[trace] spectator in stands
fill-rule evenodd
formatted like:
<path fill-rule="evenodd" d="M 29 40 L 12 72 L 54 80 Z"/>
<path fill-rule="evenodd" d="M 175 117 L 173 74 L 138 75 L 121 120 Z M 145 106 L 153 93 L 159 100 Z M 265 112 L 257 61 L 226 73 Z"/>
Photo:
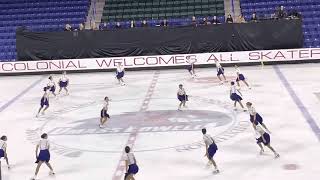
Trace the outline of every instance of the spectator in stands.
<path fill-rule="evenodd" d="M 100 28 L 98 29 L 103 30 L 107 30 L 107 22 L 102 23 L 104 24 L 100 24 Z"/>
<path fill-rule="evenodd" d="M 291 19 L 300 19 L 301 18 L 301 14 L 299 14 L 296 10 L 292 10 L 288 15 Z"/>
<path fill-rule="evenodd" d="M 203 18 L 201 22 L 200 21 L 200 25 L 208 25 L 208 23 L 207 18 Z"/>
<path fill-rule="evenodd" d="M 121 29 L 121 25 L 120 22 L 117 22 L 115 28 L 117 29 Z"/>
<path fill-rule="evenodd" d="M 191 21 L 192 26 L 197 27 L 197 23 L 196 18 L 195 16 L 192 16 L 192 23 Z"/>
<path fill-rule="evenodd" d="M 251 22 L 258 22 L 258 18 L 256 14 L 256 13 L 255 11 L 252 15 L 251 20 Z"/>
<path fill-rule="evenodd" d="M 284 11 L 284 6 L 280 6 L 280 8 L 278 8 L 277 12 L 276 10 L 276 18 L 279 19 L 283 19 L 287 17 L 287 14 L 285 10 Z"/>
<path fill-rule="evenodd" d="M 227 17 L 226 22 L 227 23 L 233 23 L 233 19 L 230 13 Z"/>
<path fill-rule="evenodd" d="M 217 17 L 218 16 L 213 16 L 213 18 L 211 22 L 211 24 L 220 24 L 220 22 Z"/>
<path fill-rule="evenodd" d="M 206 25 L 210 25 L 211 24 L 210 17 L 207 17 L 206 20 Z"/>
<path fill-rule="evenodd" d="M 130 22 L 130 28 L 135 28 L 136 26 L 135 22 L 136 21 L 132 20 Z"/>
<path fill-rule="evenodd" d="M 165 27 L 169 26 L 168 25 L 168 23 L 167 19 L 163 19 L 165 20 L 161 21 L 160 26 Z"/>
<path fill-rule="evenodd" d="M 79 28 L 75 28 L 74 31 L 83 31 L 84 30 L 84 26 L 81 22 L 78 27 Z"/>
<path fill-rule="evenodd" d="M 246 21 L 243 15 L 239 15 L 236 22 L 239 23 L 246 23 Z"/>
<path fill-rule="evenodd" d="M 66 24 L 65 27 L 65 29 L 63 30 L 68 31 L 73 31 L 73 30 L 70 24 Z"/>
<path fill-rule="evenodd" d="M 146 20 L 143 20 L 142 23 L 142 27 L 148 27 L 148 24 Z"/>
<path fill-rule="evenodd" d="M 99 30 L 99 28 L 94 21 L 93 23 L 92 21 L 91 26 L 91 30 Z"/>
<path fill-rule="evenodd" d="M 83 23 L 80 23 L 79 26 L 79 31 L 83 31 L 85 28 L 85 27 Z"/>

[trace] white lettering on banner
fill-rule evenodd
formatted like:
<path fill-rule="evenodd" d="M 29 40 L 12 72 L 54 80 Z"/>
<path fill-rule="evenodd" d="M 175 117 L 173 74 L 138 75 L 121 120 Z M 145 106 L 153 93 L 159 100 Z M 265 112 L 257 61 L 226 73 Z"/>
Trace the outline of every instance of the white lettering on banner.
<path fill-rule="evenodd" d="M 72 70 L 70 71 L 85 70 L 114 69 L 118 63 L 122 63 L 125 68 L 152 67 L 171 66 L 178 66 L 187 65 L 187 59 L 196 64 L 213 64 L 217 61 L 224 63 L 245 63 L 265 61 L 265 62 L 272 61 L 283 61 L 306 60 L 320 60 L 320 48 L 305 48 L 303 49 L 292 49 L 272 50 L 229 52 L 206 53 L 196 54 L 186 54 L 168 55 L 150 56 L 128 57 L 104 58 L 80 59 L 49 60 L 37 61 L 29 61 L 7 62 L 0 62 L 0 73 L 38 72 L 55 71 Z"/>

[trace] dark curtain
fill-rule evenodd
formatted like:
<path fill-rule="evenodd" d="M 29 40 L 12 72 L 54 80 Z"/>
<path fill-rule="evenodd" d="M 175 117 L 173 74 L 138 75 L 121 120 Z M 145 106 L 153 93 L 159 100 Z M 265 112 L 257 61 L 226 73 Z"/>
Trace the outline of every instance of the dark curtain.
<path fill-rule="evenodd" d="M 179 54 L 213 52 L 223 52 L 257 50 L 302 48 L 303 44 L 302 26 L 300 20 L 272 20 L 257 23 L 213 25 L 194 27 L 164 27 L 124 29 L 105 31 L 58 32 L 29 32 L 24 29 L 17 30 L 17 46 L 18 60 L 37 60 L 87 58 L 110 57 L 136 56 L 149 55 L 158 55 Z"/>

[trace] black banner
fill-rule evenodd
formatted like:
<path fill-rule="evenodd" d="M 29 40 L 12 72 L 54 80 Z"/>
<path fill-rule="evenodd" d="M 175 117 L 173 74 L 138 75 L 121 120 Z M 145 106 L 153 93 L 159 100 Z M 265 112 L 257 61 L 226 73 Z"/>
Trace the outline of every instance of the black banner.
<path fill-rule="evenodd" d="M 29 32 L 23 29 L 17 30 L 17 46 L 18 60 L 39 60 L 62 59 L 90 58 L 105 57 L 117 57 L 151 55 L 182 54 L 213 52 L 225 52 L 255 50 L 283 49 L 300 48 L 303 46 L 303 37 L 301 20 L 272 20 L 256 23 L 234 24 L 211 25 L 194 27 L 190 26 L 186 27 L 162 27 L 123 29 L 104 31 L 59 32 Z"/>

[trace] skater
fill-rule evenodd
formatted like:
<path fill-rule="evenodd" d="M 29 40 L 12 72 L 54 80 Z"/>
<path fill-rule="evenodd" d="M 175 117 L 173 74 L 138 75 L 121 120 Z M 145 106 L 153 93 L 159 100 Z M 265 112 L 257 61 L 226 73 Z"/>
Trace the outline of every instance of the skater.
<path fill-rule="evenodd" d="M 100 116 L 101 114 L 99 127 L 102 128 L 103 128 L 105 123 L 107 122 L 110 117 L 108 113 L 109 99 L 110 98 L 106 97 L 104 99 L 105 103 L 101 111 Z"/>
<path fill-rule="evenodd" d="M 264 146 L 268 147 L 274 154 L 275 158 L 281 157 L 280 156 L 270 144 L 270 141 L 271 139 L 269 134 L 263 130 L 263 128 L 259 125 L 255 125 L 257 124 L 252 123 L 254 129 L 256 133 L 256 137 L 257 143 L 260 148 L 260 154 L 263 154 L 264 152 L 264 150 L 262 144 L 263 142 Z"/>
<path fill-rule="evenodd" d="M 234 100 L 234 110 L 238 109 L 236 108 L 236 104 L 239 103 L 243 110 L 243 111 L 247 111 L 244 108 L 244 107 L 241 101 L 242 101 L 242 97 L 240 96 L 242 96 L 241 92 L 236 88 L 238 87 L 236 87 L 234 82 L 231 82 L 230 93 L 230 97 L 233 102 Z"/>
<path fill-rule="evenodd" d="M 185 91 L 185 88 L 184 90 L 182 83 L 181 85 L 180 83 L 179 88 L 177 92 L 177 97 L 180 102 L 178 109 L 179 110 L 181 110 L 181 106 L 186 107 L 186 101 L 188 101 L 188 96 Z"/>
<path fill-rule="evenodd" d="M 123 86 L 125 85 L 123 78 L 125 73 L 125 70 L 121 63 L 119 63 L 117 64 L 116 73 L 116 77 L 120 85 Z"/>
<path fill-rule="evenodd" d="M 218 149 L 218 148 L 213 138 L 208 134 L 207 135 L 207 131 L 204 127 L 202 130 L 203 135 L 203 139 L 206 146 L 206 156 L 208 159 L 210 163 L 212 163 L 215 169 L 214 168 L 214 173 L 218 173 L 219 171 L 216 163 L 213 158 L 215 154 Z"/>
<path fill-rule="evenodd" d="M 7 161 L 6 162 L 8 167 L 8 169 L 10 169 L 9 160 L 8 161 L 7 150 L 7 145 L 6 140 L 7 142 L 7 136 L 2 136 L 0 139 L 0 161 L 2 157 L 3 158 Z"/>
<path fill-rule="evenodd" d="M 257 113 L 251 102 L 247 102 L 246 105 L 247 108 L 250 115 L 250 119 L 251 123 L 254 123 L 256 125 L 260 124 L 262 127 L 270 133 L 269 129 L 266 126 L 263 122 L 263 118 L 261 117 L 259 113 Z"/>
<path fill-rule="evenodd" d="M 224 82 L 227 82 L 226 78 L 224 74 L 224 69 L 218 61 L 215 61 L 217 69 L 217 77 L 219 78 L 220 82 L 220 84 L 223 84 L 223 81 L 224 80 Z M 224 79 L 223 80 L 221 79 L 221 74 L 223 78 Z"/>
<path fill-rule="evenodd" d="M 129 146 L 127 146 L 125 147 L 126 157 L 126 161 L 125 159 L 126 167 L 125 180 L 135 180 L 134 175 L 138 173 L 139 169 L 138 165 L 137 167 L 137 162 L 133 153 L 129 152 L 131 151 Z"/>
<path fill-rule="evenodd" d="M 67 88 L 69 84 L 69 80 L 67 76 L 66 77 L 66 72 L 65 70 L 62 74 L 62 76 L 59 81 L 59 87 L 60 87 L 58 95 L 59 94 L 60 94 L 63 88 L 65 90 L 67 95 L 69 95 L 69 92 Z"/>
<path fill-rule="evenodd" d="M 55 174 L 51 165 L 49 162 L 50 160 L 50 145 L 48 139 L 48 135 L 45 133 L 41 135 L 41 139 L 37 145 L 36 148 L 36 161 L 37 165 L 34 177 L 33 176 L 32 180 L 36 180 L 39 172 L 39 170 L 42 164 L 44 163 L 48 166 L 50 170 L 49 175 L 53 175 Z M 38 155 L 38 151 L 40 148 L 40 152 Z"/>
<path fill-rule="evenodd" d="M 242 74 L 238 66 L 236 64 L 235 66 L 237 77 L 236 81 L 238 86 L 240 87 L 240 81 L 242 81 L 250 90 L 251 88 L 246 80 L 245 76 Z"/>
<path fill-rule="evenodd" d="M 49 91 L 46 86 L 45 88 L 44 86 L 44 93 L 41 99 L 40 103 L 40 107 L 39 109 L 36 117 L 39 117 L 39 115 L 42 109 L 43 109 L 42 114 L 43 116 L 45 113 L 45 112 L 49 107 Z M 44 107 L 45 105 L 45 109 Z"/>
<path fill-rule="evenodd" d="M 194 65 L 195 61 L 191 61 L 190 59 L 187 59 L 187 63 L 189 64 L 187 68 L 187 69 L 193 79 L 194 78 L 197 76 L 195 73 Z"/>
<path fill-rule="evenodd" d="M 56 85 L 54 81 L 53 82 L 53 78 L 54 77 L 50 76 L 49 76 L 48 80 L 49 78 L 49 83 L 47 85 L 47 89 L 56 97 L 55 91 L 56 89 Z"/>

